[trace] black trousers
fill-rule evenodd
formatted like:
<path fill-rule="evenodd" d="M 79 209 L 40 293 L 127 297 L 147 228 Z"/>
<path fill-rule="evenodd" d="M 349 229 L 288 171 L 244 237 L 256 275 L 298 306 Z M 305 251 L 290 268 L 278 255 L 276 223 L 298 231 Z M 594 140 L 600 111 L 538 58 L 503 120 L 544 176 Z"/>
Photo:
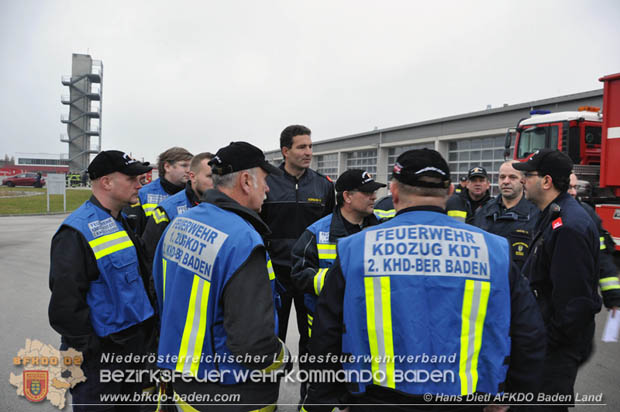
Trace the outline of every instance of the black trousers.
<path fill-rule="evenodd" d="M 140 404 L 149 402 L 142 394 L 143 382 L 131 382 L 131 380 L 140 380 L 135 376 L 127 382 L 123 378 L 118 379 L 113 377 L 113 371 L 119 370 L 121 371 L 134 370 L 139 373 L 146 368 L 146 364 L 142 361 L 142 355 L 148 354 L 147 347 L 153 332 L 154 320 L 151 318 L 118 334 L 115 339 L 107 338 L 102 338 L 100 351 L 84 357 L 84 361 L 81 368 L 87 380 L 76 385 L 71 389 L 73 412 L 90 411 L 140 411 Z M 110 362 L 101 363 L 103 353 L 109 353 L 119 355 L 138 355 L 138 358 L 124 359 L 119 362 L 115 358 Z M 63 342 L 60 349 L 64 351 L 67 347 Z M 101 373 L 103 369 L 104 382 L 101 381 Z M 131 378 L 129 375 L 122 375 Z M 119 395 L 123 397 L 113 397 Z"/>
<path fill-rule="evenodd" d="M 298 344 L 298 352 L 300 357 L 308 352 L 308 341 L 309 343 L 307 312 L 304 303 L 304 298 L 303 293 L 299 293 L 294 289 L 290 280 L 290 267 L 277 265 L 273 265 L 276 276 L 279 281 L 287 290 L 280 293 L 281 306 L 278 312 L 278 336 L 284 342 L 286 342 L 286 338 L 291 308 L 294 303 L 295 306 L 297 325 L 300 338 Z M 301 382 L 300 389 L 300 395 L 302 399 L 306 396 L 306 383 Z M 308 364 L 300 362 L 299 367 L 304 370 L 308 370 Z"/>

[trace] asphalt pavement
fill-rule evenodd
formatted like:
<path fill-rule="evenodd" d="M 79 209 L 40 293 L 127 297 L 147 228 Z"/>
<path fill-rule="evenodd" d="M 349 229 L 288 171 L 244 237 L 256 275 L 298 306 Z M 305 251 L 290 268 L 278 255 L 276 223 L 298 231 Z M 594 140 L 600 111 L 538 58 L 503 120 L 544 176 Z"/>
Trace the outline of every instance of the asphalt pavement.
<path fill-rule="evenodd" d="M 48 286 L 49 254 L 51 238 L 64 218 L 64 214 L 48 216 L 0 217 L 0 277 L 3 283 L 0 293 L 0 365 L 7 365 L 0 369 L 0 412 L 35 411 L 58 411 L 48 400 L 36 404 L 16 395 L 16 388 L 9 383 L 9 373 L 21 374 L 21 368 L 13 366 L 13 358 L 19 349 L 23 347 L 27 338 L 34 339 L 57 346 L 60 340 L 58 334 L 49 326 L 47 312 L 50 292 Z M 600 338 L 607 311 L 603 310 L 597 318 L 596 345 L 596 352 L 590 360 L 580 371 L 575 389 L 577 393 L 585 395 L 597 395 L 602 393 L 604 406 L 578 406 L 574 411 L 620 411 L 620 343 L 601 343 Z M 285 383 L 281 385 L 278 411 L 292 412 L 297 410 L 296 406 L 299 399 L 299 385 L 295 383 Z M 291 314 L 287 344 L 293 354 L 297 353 L 298 334 L 296 326 L 292 324 L 296 316 Z M 66 404 L 70 405 L 70 395 Z M 68 405 L 64 410 L 71 410 Z"/>

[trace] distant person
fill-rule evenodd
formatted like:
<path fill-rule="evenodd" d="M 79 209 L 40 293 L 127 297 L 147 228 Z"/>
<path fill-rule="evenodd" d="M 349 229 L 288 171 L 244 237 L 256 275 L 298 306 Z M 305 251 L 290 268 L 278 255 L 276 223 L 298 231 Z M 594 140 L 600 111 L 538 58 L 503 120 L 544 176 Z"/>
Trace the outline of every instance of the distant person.
<path fill-rule="evenodd" d="M 279 314 L 279 337 L 285 342 L 291 306 L 294 302 L 297 319 L 297 325 L 300 337 L 299 348 L 300 355 L 305 352 L 308 338 L 307 323 L 307 315 L 305 310 L 303 292 L 295 289 L 291 280 L 291 250 L 293 245 L 308 226 L 319 219 L 332 213 L 335 205 L 334 185 L 329 178 L 318 173 L 310 168 L 312 157 L 312 148 L 311 129 L 301 125 L 292 125 L 285 128 L 280 134 L 280 146 L 284 161 L 279 167 L 283 172 L 282 176 L 270 175 L 268 181 L 270 189 L 262 209 L 261 216 L 271 230 L 268 249 L 277 279 L 285 289 L 281 294 L 282 305 Z M 301 385 L 301 397 L 305 397 L 305 386 Z"/>
<path fill-rule="evenodd" d="M 189 178 L 189 172 L 190 162 L 193 156 L 190 152 L 183 148 L 179 147 L 172 147 L 159 155 L 158 160 L 158 167 L 159 177 L 141 189 L 139 195 L 139 202 L 125 209 L 130 222 L 139 236 L 143 234 L 148 219 L 151 215 L 156 206 L 168 197 L 183 190 Z"/>
<path fill-rule="evenodd" d="M 452 217 L 462 222 L 471 223 L 477 210 L 486 204 L 491 198 L 489 189 L 490 185 L 487 172 L 482 166 L 476 166 L 469 170 L 467 178 L 467 187 L 463 189 L 460 193 L 455 193 L 448 199 L 447 206 L 447 214 Z"/>
<path fill-rule="evenodd" d="M 463 189 L 464 189 L 467 187 L 467 183 L 468 181 L 467 176 L 461 176 L 459 180 L 459 184 L 457 185 L 455 189 L 455 193 L 461 193 Z"/>
<path fill-rule="evenodd" d="M 488 202 L 476 212 L 472 224 L 486 231 L 505 237 L 511 246 L 513 261 L 521 268 L 526 259 L 533 236 L 540 210 L 524 196 L 523 183 L 523 173 L 513 168 L 512 164 L 519 161 L 512 160 L 503 163 L 499 169 L 499 183 L 500 194 Z"/>
<path fill-rule="evenodd" d="M 547 405 L 545 410 L 567 411 L 574 403 L 574 385 L 579 367 L 584 364 L 592 353 L 596 313 L 600 312 L 601 302 L 597 289 L 600 274 L 599 259 L 600 242 L 596 225 L 581 206 L 567 193 L 573 163 L 567 155 L 557 150 L 542 149 L 535 152 L 526 163 L 513 163 L 514 168 L 525 173 L 525 196 L 536 205 L 542 212 L 537 223 L 535 236 L 522 272 L 529 280 L 547 329 L 547 344 L 542 393 L 564 397 L 555 401 L 556 406 Z"/>
<path fill-rule="evenodd" d="M 602 221 L 594 209 L 588 204 L 578 199 L 578 180 L 576 174 L 571 172 L 568 192 L 572 197 L 576 199 L 588 214 L 595 224 L 598 230 L 600 245 L 599 264 L 600 262 L 600 274 L 599 285 L 605 307 L 616 310 L 620 305 L 620 281 L 618 277 L 618 269 L 614 261 L 613 254 L 615 250 L 615 244 L 608 231 L 606 231 L 602 225 Z"/>
<path fill-rule="evenodd" d="M 61 335 L 61 351 L 71 347 L 83 353 L 84 362 L 81 367 L 87 379 L 71 389 L 74 411 L 104 410 L 102 395 L 125 394 L 131 402 L 142 390 L 142 384 L 123 381 L 100 382 L 100 370 L 105 369 L 113 372 L 133 370 L 139 373 L 144 366 L 141 361 L 101 363 L 102 354 L 111 354 L 118 357 L 147 355 L 147 346 L 155 331 L 154 310 L 146 290 L 150 274 L 146 272 L 139 241 L 129 226 L 121 211 L 126 206 L 137 201 L 141 175 L 153 169 L 149 165 L 130 158 L 127 154 L 115 150 L 101 151 L 87 167 L 92 183 L 92 197 L 65 219 L 52 239 L 49 284 L 51 295 L 48 312 L 50 325 Z M 119 401 L 110 400 L 105 410 L 139 410 L 139 407 L 115 406 Z"/>

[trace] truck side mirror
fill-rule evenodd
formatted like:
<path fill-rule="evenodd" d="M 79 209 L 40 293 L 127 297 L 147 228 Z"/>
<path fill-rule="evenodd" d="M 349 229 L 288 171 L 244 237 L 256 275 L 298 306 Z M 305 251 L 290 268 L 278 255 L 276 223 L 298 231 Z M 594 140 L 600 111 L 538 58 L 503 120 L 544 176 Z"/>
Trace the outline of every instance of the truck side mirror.
<path fill-rule="evenodd" d="M 510 149 L 512 141 L 512 137 L 516 132 L 517 131 L 513 128 L 508 128 L 505 137 L 504 149 L 505 147 L 504 154 L 504 160 L 505 160 L 510 157 L 511 153 Z"/>

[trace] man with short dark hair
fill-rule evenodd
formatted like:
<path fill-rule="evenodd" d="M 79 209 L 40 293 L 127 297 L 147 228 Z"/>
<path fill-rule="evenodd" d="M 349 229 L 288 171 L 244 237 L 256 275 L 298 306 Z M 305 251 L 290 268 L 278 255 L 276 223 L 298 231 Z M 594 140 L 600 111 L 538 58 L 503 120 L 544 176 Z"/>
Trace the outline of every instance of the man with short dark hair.
<path fill-rule="evenodd" d="M 330 411 L 335 398 L 357 411 L 382 411 L 427 410 L 414 404 L 432 405 L 447 397 L 452 399 L 474 393 L 494 395 L 503 392 L 536 392 L 539 382 L 538 372 L 544 356 L 544 328 L 536 304 L 526 281 L 510 261 L 509 246 L 505 239 L 445 216 L 445 206 L 449 195 L 453 192 L 448 165 L 437 151 L 426 149 L 408 151 L 400 155 L 394 167 L 391 189 L 397 215 L 390 221 L 338 240 L 336 263 L 327 273 L 323 291 L 319 296 L 310 347 L 311 355 L 325 358 L 326 362 L 316 364 L 317 369 L 330 369 L 341 377 L 341 368 L 350 373 L 346 384 L 319 380 L 311 383 L 304 407 L 308 411 Z M 444 405 L 441 410 L 468 410 L 466 405 Z M 437 376 L 438 371 L 443 378 L 418 380 L 415 376 Z"/>
<path fill-rule="evenodd" d="M 521 268 L 526 259 L 539 213 L 539 209 L 525 198 L 523 188 L 523 176 L 521 172 L 513 168 L 512 164 L 518 162 L 513 160 L 505 162 L 500 166 L 498 179 L 500 194 L 488 202 L 476 212 L 472 224 L 486 231 L 505 237 L 510 242 L 512 253 L 512 259 Z"/>
<path fill-rule="evenodd" d="M 148 219 L 151 215 L 156 207 L 160 203 L 168 197 L 183 190 L 189 178 L 189 174 L 190 162 L 193 156 L 190 152 L 183 148 L 179 147 L 173 147 L 159 154 L 158 161 L 158 167 L 159 177 L 142 188 L 139 193 L 139 202 L 136 203 L 125 209 L 130 222 L 139 236 L 143 234 Z"/>
<path fill-rule="evenodd" d="M 281 174 L 281 170 L 267 163 L 261 149 L 245 142 L 233 142 L 219 150 L 209 163 L 212 169 L 214 188 L 205 192 L 201 203 L 182 214 L 169 224 L 156 251 L 153 271 L 161 320 L 158 366 L 184 376 L 173 383 L 174 392 L 180 395 L 175 401 L 180 411 L 211 411 L 225 396 L 235 400 L 222 408 L 232 411 L 262 410 L 273 411 L 278 397 L 279 382 L 269 379 L 268 373 L 284 370 L 288 360 L 288 352 L 283 342 L 277 338 L 275 276 L 268 269 L 268 258 L 262 237 L 270 231 L 258 215 L 269 189 L 266 178 L 269 173 Z"/>
<path fill-rule="evenodd" d="M 115 380 L 108 383 L 100 382 L 100 370 L 107 369 L 113 372 L 131 369 L 139 371 L 145 366 L 140 362 L 122 363 L 101 363 L 102 355 L 108 353 L 121 356 L 140 356 L 146 354 L 146 347 L 154 332 L 153 307 L 146 290 L 150 275 L 147 271 L 139 241 L 130 228 L 121 211 L 124 207 L 137 201 L 141 175 L 153 169 L 147 163 L 138 162 L 119 150 L 101 151 L 89 165 L 88 171 L 92 184 L 92 197 L 64 220 L 52 240 L 49 284 L 51 292 L 49 307 L 49 323 L 62 337 L 61 349 L 73 348 L 82 352 L 84 359 L 82 368 L 87 380 L 71 389 L 75 411 L 95 410 L 135 410 L 139 409 L 119 406 L 101 404 L 107 401 L 100 396 L 107 394 L 126 394 L 131 403 L 141 391 L 142 384 Z"/>
<path fill-rule="evenodd" d="M 547 394 L 566 396 L 554 402 L 563 406 L 548 406 L 548 410 L 565 410 L 574 403 L 574 385 L 578 369 L 591 355 L 595 324 L 594 316 L 601 309 L 601 299 L 597 292 L 599 273 L 599 241 L 596 226 L 584 210 L 567 192 L 573 163 L 566 154 L 553 149 L 542 149 L 535 152 L 527 162 L 513 164 L 514 168 L 524 172 L 526 197 L 542 211 L 536 226 L 536 234 L 530 248 L 530 253 L 523 268 L 523 273 L 530 281 L 530 285 L 537 299 L 547 330 L 547 351 L 543 370 L 544 376 L 542 391 Z"/>
<path fill-rule="evenodd" d="M 309 226 L 303 233 L 292 248 L 292 259 L 293 265 L 291 277 L 296 289 L 304 292 L 304 300 L 308 318 L 308 333 L 310 337 L 317 296 L 322 290 L 327 269 L 332 266 L 336 258 L 336 244 L 338 239 L 358 232 L 367 227 L 376 225 L 380 222 L 373 213 L 374 202 L 376 198 L 376 190 L 387 185 L 376 182 L 368 172 L 360 169 L 351 169 L 344 172 L 336 182 L 336 192 L 337 206 L 332 214 L 328 215 Z"/>
<path fill-rule="evenodd" d="M 306 345 L 307 339 L 307 320 L 303 300 L 303 292 L 295 289 L 291 281 L 291 250 L 293 245 L 308 226 L 333 211 L 335 201 L 333 184 L 329 178 L 318 173 L 310 168 L 312 157 L 311 130 L 301 125 L 290 125 L 281 132 L 280 145 L 284 161 L 279 167 L 283 172 L 282 176 L 269 175 L 268 180 L 270 190 L 265 201 L 261 215 L 272 231 L 269 237 L 269 252 L 278 281 L 283 285 L 286 291 L 281 294 L 282 306 L 279 312 L 279 337 L 285 341 L 291 305 L 294 301 L 300 338 L 299 346 L 301 355 Z"/>
<path fill-rule="evenodd" d="M 462 222 L 471 223 L 477 210 L 486 204 L 491 198 L 489 189 L 490 183 L 486 169 L 480 166 L 476 166 L 469 170 L 467 178 L 467 187 L 462 189 L 460 193 L 454 193 L 448 200 L 446 209 L 448 215 Z"/>

